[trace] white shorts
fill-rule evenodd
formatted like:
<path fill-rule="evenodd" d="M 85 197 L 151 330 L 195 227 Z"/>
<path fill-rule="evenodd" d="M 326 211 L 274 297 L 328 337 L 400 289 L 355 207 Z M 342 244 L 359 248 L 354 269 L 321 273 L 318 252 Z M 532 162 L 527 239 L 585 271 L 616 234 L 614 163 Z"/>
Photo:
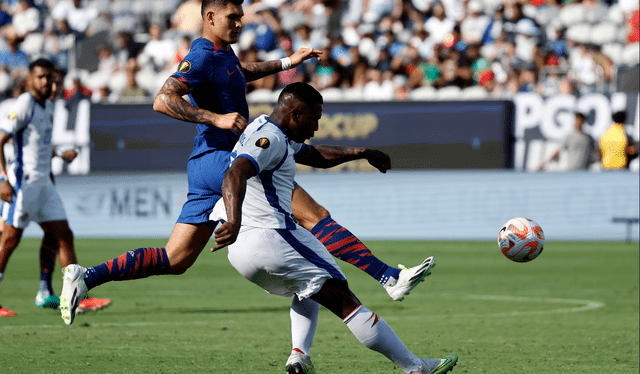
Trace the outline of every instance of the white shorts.
<path fill-rule="evenodd" d="M 2 209 L 2 217 L 5 222 L 19 229 L 24 229 L 30 221 L 34 221 L 38 223 L 53 221 L 67 220 L 62 202 L 53 184 L 50 180 L 46 180 L 29 184 L 25 183 L 17 190 L 12 203 L 3 202 Z"/>
<path fill-rule="evenodd" d="M 235 243 L 229 247 L 228 258 L 233 267 L 247 279 L 261 287 L 269 293 L 287 297 L 295 295 L 302 299 L 307 298 L 319 291 L 327 279 L 336 279 L 347 280 L 334 259 L 324 246 L 308 231 L 298 225 L 296 230 L 243 227 Z"/>

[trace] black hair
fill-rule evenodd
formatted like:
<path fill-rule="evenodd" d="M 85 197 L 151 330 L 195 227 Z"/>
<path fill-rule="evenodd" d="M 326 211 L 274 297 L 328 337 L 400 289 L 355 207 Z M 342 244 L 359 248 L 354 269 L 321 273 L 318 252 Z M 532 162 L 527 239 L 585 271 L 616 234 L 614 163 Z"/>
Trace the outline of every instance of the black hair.
<path fill-rule="evenodd" d="M 52 70 L 52 72 L 55 68 L 55 65 L 50 60 L 43 58 L 39 58 L 29 64 L 29 72 L 33 72 L 34 68 L 36 67 L 40 67 Z"/>
<path fill-rule="evenodd" d="M 619 112 L 615 112 L 612 116 L 612 120 L 616 123 L 625 123 L 627 118 L 627 114 L 626 111 L 617 111 Z"/>
<path fill-rule="evenodd" d="M 585 114 L 580 112 L 576 112 L 575 115 L 575 116 L 580 118 L 584 121 L 586 118 Z"/>
<path fill-rule="evenodd" d="M 323 98 L 321 94 L 313 87 L 306 83 L 300 82 L 296 82 L 286 86 L 279 95 L 278 100 L 278 104 L 285 100 L 289 96 L 293 96 L 299 100 L 311 105 L 316 104 L 323 104 Z"/>
<path fill-rule="evenodd" d="M 229 3 L 231 3 L 235 5 L 242 5 L 244 0 L 202 0 L 201 9 L 201 14 L 203 18 L 206 12 L 206 11 L 209 7 L 213 5 L 217 7 L 224 7 Z"/>

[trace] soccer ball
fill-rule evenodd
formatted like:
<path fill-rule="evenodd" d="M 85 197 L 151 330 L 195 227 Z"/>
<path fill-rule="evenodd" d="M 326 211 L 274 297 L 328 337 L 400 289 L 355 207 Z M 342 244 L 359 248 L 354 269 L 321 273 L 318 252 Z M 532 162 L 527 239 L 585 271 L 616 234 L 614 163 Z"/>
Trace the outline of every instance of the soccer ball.
<path fill-rule="evenodd" d="M 498 244 L 500 249 L 505 256 L 511 260 L 517 262 L 528 262 L 535 259 L 542 251 L 544 246 L 545 238 L 542 228 L 535 221 L 522 217 L 511 219 L 504 224 L 501 229 L 498 236 Z"/>

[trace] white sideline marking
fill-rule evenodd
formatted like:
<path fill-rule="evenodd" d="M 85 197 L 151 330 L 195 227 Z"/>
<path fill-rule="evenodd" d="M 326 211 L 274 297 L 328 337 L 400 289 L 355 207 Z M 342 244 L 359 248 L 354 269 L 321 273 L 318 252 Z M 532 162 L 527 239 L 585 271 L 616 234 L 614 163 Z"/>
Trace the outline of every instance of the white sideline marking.
<path fill-rule="evenodd" d="M 605 303 L 596 301 L 571 299 L 548 298 L 526 297 L 505 296 L 487 295 L 466 295 L 463 299 L 476 300 L 501 301 L 510 302 L 527 302 L 538 303 L 561 304 L 576 304 L 580 307 L 554 309 L 550 310 L 534 311 L 517 311 L 501 313 L 480 314 L 455 314 L 456 317 L 465 317 L 490 316 L 494 317 L 532 315 L 559 314 L 578 312 L 601 308 L 605 306 Z"/>
<path fill-rule="evenodd" d="M 457 317 L 461 318 L 466 317 L 500 317 L 534 315 L 561 314 L 586 311 L 604 307 L 605 303 L 596 301 L 588 300 L 531 297 L 511 296 L 487 295 L 465 295 L 457 296 L 449 294 L 441 294 L 439 295 L 428 295 L 428 297 L 459 298 L 465 300 L 514 302 L 535 303 L 558 304 L 565 304 L 578 305 L 575 307 L 536 311 L 516 311 L 500 313 L 492 313 L 482 314 L 478 313 L 466 314 L 439 314 L 441 315 L 428 314 L 417 316 L 386 316 L 384 320 L 420 319 L 432 317 Z M 140 327 L 166 325 L 172 326 L 189 325 L 211 325 L 212 321 L 197 321 L 177 322 L 147 322 L 111 323 L 107 322 L 103 323 L 91 323 L 89 327 L 115 327 L 119 326 Z M 21 329 L 37 329 L 60 328 L 67 327 L 63 323 L 54 325 L 29 325 L 7 326 L 0 326 L 0 330 Z M 235 320 L 216 320 L 212 322 L 218 324 L 224 324 L 235 323 Z M 329 320 L 335 319 L 334 315 L 330 317 L 321 315 L 320 319 L 325 319 Z M 82 323 L 76 320 L 77 325 Z M 11 318 L 6 318 L 3 320 L 8 320 Z"/>
<path fill-rule="evenodd" d="M 112 327 L 117 326 L 140 327 L 151 326 L 168 325 L 172 326 L 189 325 L 210 325 L 212 322 L 204 321 L 192 321 L 188 322 L 140 322 L 118 323 L 111 323 L 107 322 L 103 323 L 90 323 L 90 327 Z M 34 329 L 63 328 L 67 328 L 65 324 L 60 325 L 56 324 L 57 325 L 28 325 L 6 326 L 0 326 L 0 330 L 19 329 Z M 222 321 L 216 319 L 215 324 L 223 323 L 227 324 L 236 322 L 234 320 Z M 83 323 L 76 321 L 77 326 Z M 20 317 L 12 317 L 16 319 Z"/>
<path fill-rule="evenodd" d="M 534 311 L 515 311 L 499 313 L 480 313 L 458 314 L 428 314 L 417 316 L 385 316 L 385 320 L 421 319 L 428 318 L 439 318 L 452 317 L 463 318 L 470 317 L 474 318 L 491 317 L 504 317 L 515 316 L 538 315 L 561 314 L 586 311 L 604 307 L 605 303 L 597 301 L 572 299 L 550 298 L 511 296 L 487 295 L 461 295 L 442 294 L 438 295 L 427 295 L 423 298 L 438 297 L 454 299 L 455 298 L 465 300 L 492 301 L 533 303 L 544 304 L 569 304 L 578 305 L 576 307 Z"/>

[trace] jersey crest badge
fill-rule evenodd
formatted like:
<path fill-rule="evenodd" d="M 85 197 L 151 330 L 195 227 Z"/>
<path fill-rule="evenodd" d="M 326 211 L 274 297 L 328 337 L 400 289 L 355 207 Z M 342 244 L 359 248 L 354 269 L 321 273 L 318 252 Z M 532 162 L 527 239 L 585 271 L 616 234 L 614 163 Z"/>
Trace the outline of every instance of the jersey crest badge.
<path fill-rule="evenodd" d="M 16 118 L 17 117 L 17 113 L 13 112 L 9 114 L 8 119 L 12 120 Z"/>
<path fill-rule="evenodd" d="M 266 149 L 270 146 L 270 142 L 268 138 L 263 137 L 263 138 L 258 139 L 255 144 L 257 147 L 261 148 Z"/>
<path fill-rule="evenodd" d="M 189 61 L 188 61 L 185 60 L 180 63 L 178 71 L 181 73 L 186 73 L 190 71 L 191 67 L 191 65 Z"/>

